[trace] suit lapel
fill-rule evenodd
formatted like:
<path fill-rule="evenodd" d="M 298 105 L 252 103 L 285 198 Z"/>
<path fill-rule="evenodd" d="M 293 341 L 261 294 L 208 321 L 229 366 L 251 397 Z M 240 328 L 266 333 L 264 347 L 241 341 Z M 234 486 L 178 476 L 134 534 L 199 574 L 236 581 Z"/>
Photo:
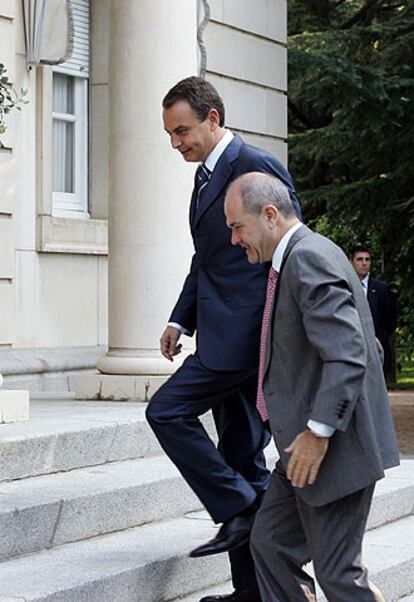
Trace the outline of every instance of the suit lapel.
<path fill-rule="evenodd" d="M 242 141 L 236 134 L 219 159 L 214 169 L 208 184 L 201 193 L 199 201 L 198 208 L 195 207 L 196 201 L 193 192 L 192 203 L 192 228 L 194 228 L 206 211 L 221 193 L 233 173 L 234 167 L 234 161 L 238 158 Z"/>

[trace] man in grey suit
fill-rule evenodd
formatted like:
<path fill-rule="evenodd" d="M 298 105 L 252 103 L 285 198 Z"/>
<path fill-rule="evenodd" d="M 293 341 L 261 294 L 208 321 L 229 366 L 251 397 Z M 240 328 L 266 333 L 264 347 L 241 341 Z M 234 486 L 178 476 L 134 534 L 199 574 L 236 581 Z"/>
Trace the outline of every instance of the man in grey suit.
<path fill-rule="evenodd" d="M 369 581 L 360 557 L 362 540 L 376 481 L 384 476 L 384 469 L 399 464 L 397 444 L 370 311 L 358 278 L 344 253 L 333 242 L 302 225 L 295 215 L 285 186 L 273 176 L 251 172 L 235 180 L 228 190 L 225 203 L 226 222 L 232 230 L 232 243 L 243 247 L 250 263 L 271 261 L 277 282 L 274 295 L 269 284 L 262 329 L 261 363 L 259 374 L 258 408 L 264 420 L 268 416 L 280 457 L 253 527 L 251 544 L 263 602 L 300 602 L 316 599 L 314 581 L 302 567 L 312 559 L 318 580 L 329 602 L 364 602 L 383 601 L 382 595 Z"/>

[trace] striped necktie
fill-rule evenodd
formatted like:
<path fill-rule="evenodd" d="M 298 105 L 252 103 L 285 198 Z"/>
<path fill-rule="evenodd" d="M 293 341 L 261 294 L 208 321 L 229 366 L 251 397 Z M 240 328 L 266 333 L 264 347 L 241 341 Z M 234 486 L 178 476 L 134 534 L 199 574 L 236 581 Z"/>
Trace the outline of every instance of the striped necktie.
<path fill-rule="evenodd" d="M 206 167 L 204 163 L 197 168 L 195 176 L 195 187 L 197 192 L 196 205 L 198 208 L 201 193 L 208 183 L 212 172 Z"/>
<path fill-rule="evenodd" d="M 274 298 L 278 277 L 278 273 L 272 266 L 269 272 L 266 295 L 266 299 L 264 309 L 262 323 L 260 343 L 259 368 L 258 379 L 257 399 L 256 403 L 257 409 L 263 421 L 264 422 L 269 419 L 263 390 L 263 383 L 265 362 L 266 350 L 266 344 Z"/>

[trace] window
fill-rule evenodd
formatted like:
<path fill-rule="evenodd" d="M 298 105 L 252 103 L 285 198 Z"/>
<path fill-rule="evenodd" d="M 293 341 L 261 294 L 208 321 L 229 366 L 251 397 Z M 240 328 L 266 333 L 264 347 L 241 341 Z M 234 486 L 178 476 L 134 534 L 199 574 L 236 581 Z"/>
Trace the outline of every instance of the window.
<path fill-rule="evenodd" d="M 89 22 L 90 0 L 71 0 L 74 20 L 74 47 L 72 56 L 65 63 L 55 67 L 44 66 L 36 71 L 36 90 L 38 111 L 37 161 L 37 194 L 38 202 L 36 240 L 37 252 L 108 255 L 108 237 L 107 220 L 94 218 L 88 212 L 88 133 L 89 111 Z"/>
<path fill-rule="evenodd" d="M 87 217 L 88 207 L 88 79 L 81 77 L 76 77 L 60 72 L 57 68 L 53 74 L 53 215 L 71 217 Z"/>
<path fill-rule="evenodd" d="M 73 54 L 67 62 L 53 69 L 53 191 L 52 214 L 57 217 L 71 217 L 88 218 L 88 124 L 89 120 L 88 107 L 89 63 L 89 0 L 72 0 L 74 26 L 74 45 Z"/>

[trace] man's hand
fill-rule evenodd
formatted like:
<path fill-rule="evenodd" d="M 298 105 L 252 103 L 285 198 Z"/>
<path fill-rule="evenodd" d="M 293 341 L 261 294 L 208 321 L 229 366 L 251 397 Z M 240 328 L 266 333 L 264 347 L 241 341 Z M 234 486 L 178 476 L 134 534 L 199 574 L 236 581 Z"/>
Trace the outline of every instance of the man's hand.
<path fill-rule="evenodd" d="M 178 329 L 172 326 L 167 326 L 160 339 L 160 349 L 163 356 L 168 360 L 173 361 L 173 357 L 181 352 L 182 344 L 177 344 L 180 337 L 181 333 Z"/>
<path fill-rule="evenodd" d="M 306 484 L 313 485 L 316 480 L 320 466 L 327 452 L 329 443 L 329 438 L 325 437 L 318 437 L 308 430 L 298 434 L 289 446 L 284 451 L 287 453 L 292 454 L 289 460 L 287 470 L 287 477 L 291 482 L 294 487 L 303 488 Z"/>

